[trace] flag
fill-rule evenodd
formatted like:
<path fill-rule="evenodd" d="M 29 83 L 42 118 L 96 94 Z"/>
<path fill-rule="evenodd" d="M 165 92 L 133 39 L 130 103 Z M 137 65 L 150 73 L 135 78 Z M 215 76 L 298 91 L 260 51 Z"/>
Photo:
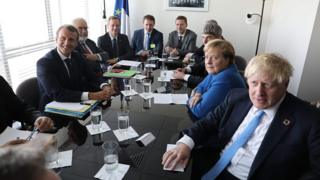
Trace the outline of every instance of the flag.
<path fill-rule="evenodd" d="M 121 31 L 119 31 L 123 34 L 126 34 L 130 40 L 130 32 L 129 15 L 129 7 L 128 0 L 117 0 L 115 1 L 114 16 L 120 17 L 119 18 L 121 21 Z"/>

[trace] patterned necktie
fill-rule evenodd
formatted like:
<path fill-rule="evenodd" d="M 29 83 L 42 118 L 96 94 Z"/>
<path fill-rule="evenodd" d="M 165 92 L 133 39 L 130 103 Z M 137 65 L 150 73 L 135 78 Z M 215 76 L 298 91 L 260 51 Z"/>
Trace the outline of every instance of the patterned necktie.
<path fill-rule="evenodd" d="M 148 32 L 146 33 L 145 42 L 145 50 L 148 50 L 149 48 L 150 34 L 150 32 Z"/>
<path fill-rule="evenodd" d="M 179 36 L 178 39 L 178 44 L 177 48 L 180 49 L 181 49 L 182 45 L 182 40 L 183 36 Z"/>
<path fill-rule="evenodd" d="M 118 50 L 117 39 L 115 38 L 113 38 L 112 42 L 112 44 L 113 56 L 114 54 L 113 58 L 119 57 L 118 56 Z"/>
<path fill-rule="evenodd" d="M 71 77 L 72 67 L 72 63 L 70 58 L 67 58 L 63 61 L 65 62 L 67 66 L 67 71 L 70 79 Z"/>
<path fill-rule="evenodd" d="M 206 174 L 202 176 L 202 180 L 211 180 L 216 179 L 223 170 L 227 167 L 231 160 L 238 150 L 240 148 L 245 145 L 259 124 L 261 120 L 265 113 L 264 111 L 258 111 L 257 113 L 249 123 L 247 126 L 234 142 L 224 151 L 219 160 Z"/>
<path fill-rule="evenodd" d="M 91 50 L 89 48 L 85 43 L 86 42 L 81 42 L 80 45 L 81 43 L 81 48 L 82 48 L 85 54 L 92 54 Z"/>

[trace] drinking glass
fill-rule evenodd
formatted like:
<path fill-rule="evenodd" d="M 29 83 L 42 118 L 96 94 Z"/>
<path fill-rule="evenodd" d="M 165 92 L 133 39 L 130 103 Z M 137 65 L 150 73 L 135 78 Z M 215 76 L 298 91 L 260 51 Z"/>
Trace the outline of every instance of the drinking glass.
<path fill-rule="evenodd" d="M 100 131 L 101 127 L 102 123 L 101 125 L 102 117 L 102 108 L 99 106 L 97 106 L 95 107 L 90 110 L 91 120 L 92 129 L 95 131 Z"/>
<path fill-rule="evenodd" d="M 124 89 L 126 93 L 128 93 L 132 90 L 131 89 L 130 79 L 123 79 L 124 83 Z"/>
<path fill-rule="evenodd" d="M 146 93 L 151 93 L 151 79 L 144 79 L 143 82 L 143 92 Z"/>
<path fill-rule="evenodd" d="M 117 112 L 118 122 L 118 129 L 122 130 L 122 132 L 126 132 L 128 130 L 129 124 L 129 112 L 128 110 L 125 110 Z"/>
<path fill-rule="evenodd" d="M 102 147 L 104 151 L 104 162 L 106 166 L 105 165 L 105 170 L 107 171 L 111 171 L 115 170 L 118 166 L 118 160 L 119 162 L 118 154 L 119 146 L 117 142 L 115 141 L 107 141 L 103 143 Z"/>

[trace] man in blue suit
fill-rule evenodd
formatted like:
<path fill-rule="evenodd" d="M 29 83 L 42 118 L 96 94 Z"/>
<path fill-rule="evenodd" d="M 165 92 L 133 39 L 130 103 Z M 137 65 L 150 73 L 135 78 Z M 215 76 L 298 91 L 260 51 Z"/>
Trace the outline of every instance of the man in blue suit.
<path fill-rule="evenodd" d="M 238 89 L 231 91 L 223 103 L 215 109 L 212 113 L 189 129 L 184 131 L 184 136 L 179 140 L 175 149 L 168 151 L 164 154 L 162 163 L 166 167 L 172 169 L 178 164 L 186 165 L 190 156 L 191 150 L 195 147 L 202 145 L 205 151 L 199 152 L 195 149 L 195 155 L 202 155 L 202 162 L 198 159 L 194 159 L 193 170 L 193 178 L 212 179 L 257 179 L 262 180 L 279 179 L 283 180 L 302 179 L 320 179 L 320 112 L 308 103 L 303 101 L 286 91 L 292 71 L 292 66 L 280 56 L 272 54 L 263 54 L 255 57 L 250 61 L 245 71 L 245 75 L 249 86 L 249 92 L 245 89 Z M 242 141 L 245 133 L 247 138 L 242 145 L 238 146 L 238 142 Z M 252 118 L 259 113 L 263 115 L 259 118 Z M 237 146 L 230 157 L 230 150 Z M 227 159 L 223 167 L 221 162 Z M 256 122 L 256 126 L 252 126 L 252 122 Z M 216 177 L 212 175 L 216 172 Z M 248 132 L 251 127 L 250 135 Z"/>
<path fill-rule="evenodd" d="M 140 56 L 142 59 L 146 59 L 150 54 L 150 51 L 154 53 L 157 53 L 159 57 L 160 56 L 162 55 L 163 45 L 163 34 L 154 28 L 155 22 L 155 18 L 151 15 L 145 15 L 143 19 L 143 23 L 144 27 L 143 29 L 137 30 L 134 33 L 132 40 L 132 44 L 133 50 L 134 50 L 136 55 Z"/>
<path fill-rule="evenodd" d="M 82 55 L 74 50 L 78 43 L 79 34 L 76 28 L 71 25 L 63 25 L 58 29 L 56 41 L 57 43 L 57 47 L 49 52 L 37 62 L 37 76 L 41 95 L 39 108 L 43 110 L 46 104 L 54 100 L 60 102 L 79 102 L 85 100 L 108 100 L 114 92 L 113 91 L 109 84 L 105 83 L 102 77 L 97 77 L 90 67 L 89 69 L 86 61 Z"/>
<path fill-rule="evenodd" d="M 75 50 L 81 53 L 85 58 L 90 67 L 92 67 L 97 76 L 102 76 L 103 71 L 106 69 L 106 62 L 110 57 L 110 55 L 106 52 L 98 48 L 95 42 L 92 40 L 88 38 L 88 28 L 86 20 L 82 18 L 77 18 L 72 21 L 73 26 L 76 27 L 79 33 L 79 42 Z"/>

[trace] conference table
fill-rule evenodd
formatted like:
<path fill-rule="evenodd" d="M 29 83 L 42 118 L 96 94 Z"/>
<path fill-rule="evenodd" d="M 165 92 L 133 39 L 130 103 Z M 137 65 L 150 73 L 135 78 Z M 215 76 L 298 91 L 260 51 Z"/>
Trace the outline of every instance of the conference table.
<path fill-rule="evenodd" d="M 186 106 L 184 105 L 154 104 L 153 99 L 151 101 L 150 108 L 143 108 L 143 104 L 147 102 L 138 95 L 132 96 L 131 101 L 123 97 L 122 104 L 120 94 L 112 100 L 111 106 L 103 111 L 103 120 L 109 125 L 112 130 L 108 131 L 98 136 L 91 136 L 89 133 L 84 144 L 79 146 L 71 143 L 64 144 L 60 149 L 60 151 L 73 149 L 72 166 L 63 168 L 60 173 L 63 180 L 82 180 L 95 179 L 94 176 L 104 164 L 102 147 L 93 143 L 100 137 L 102 142 L 109 140 L 113 140 L 118 141 L 112 131 L 118 129 L 117 116 L 117 112 L 122 108 L 128 108 L 130 112 L 129 117 L 130 124 L 140 136 L 146 133 L 150 132 L 157 138 L 151 143 L 144 147 L 140 147 L 135 141 L 137 137 L 123 142 L 119 142 L 121 149 L 119 152 L 119 163 L 127 164 L 131 166 L 123 179 L 132 180 L 163 180 L 167 179 L 182 180 L 190 179 L 191 165 L 187 166 L 184 172 L 179 172 L 165 171 L 161 164 L 162 156 L 166 149 L 167 144 L 175 144 L 179 136 L 179 132 L 183 129 L 190 127 L 192 123 L 188 116 Z M 160 69 L 153 72 L 155 78 L 152 87 L 153 92 L 157 88 L 163 86 L 167 86 L 167 92 L 174 93 L 186 93 L 188 90 L 184 83 L 179 90 L 174 90 L 170 84 L 156 81 L 160 73 Z M 131 78 L 131 85 L 138 93 L 142 92 L 142 84 L 137 82 Z"/>

